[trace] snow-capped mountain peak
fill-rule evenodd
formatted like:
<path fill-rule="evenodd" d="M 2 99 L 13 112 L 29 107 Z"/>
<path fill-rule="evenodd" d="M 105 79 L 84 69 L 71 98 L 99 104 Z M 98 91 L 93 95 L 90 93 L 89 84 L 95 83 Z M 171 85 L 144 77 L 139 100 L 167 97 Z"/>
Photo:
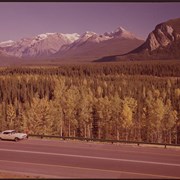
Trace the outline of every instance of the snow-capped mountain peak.
<path fill-rule="evenodd" d="M 6 41 L 0 42 L 0 47 L 6 47 L 11 46 L 15 43 L 13 42 L 15 41 L 10 40 Z"/>
<path fill-rule="evenodd" d="M 97 35 L 95 32 L 87 31 L 81 35 L 81 38 L 88 38 L 92 36 Z"/>
<path fill-rule="evenodd" d="M 77 44 L 82 43 L 86 41 L 91 38 L 92 38 L 99 36 L 94 32 L 87 31 L 81 35 L 77 36 L 79 37 L 74 41 L 75 44 L 79 43 Z"/>
<path fill-rule="evenodd" d="M 51 55 L 55 53 L 64 45 L 70 44 L 79 38 L 80 35 L 76 33 L 71 34 L 53 33 L 43 33 L 34 37 L 28 38 L 23 38 L 15 42 L 9 41 L 0 43 L 0 47 L 3 48 L 4 51 L 13 56 L 20 57 L 45 57 Z"/>
<path fill-rule="evenodd" d="M 47 35 L 53 35 L 57 33 L 55 33 L 44 33 Z"/>
<path fill-rule="evenodd" d="M 65 36 L 66 38 L 72 42 L 77 41 L 75 40 L 79 39 L 80 35 L 78 33 L 66 34 L 61 33 L 61 35 Z"/>
<path fill-rule="evenodd" d="M 115 30 L 114 29 L 114 33 L 117 32 L 126 32 L 128 30 L 126 30 L 122 27 L 121 26 L 119 27 Z"/>
<path fill-rule="evenodd" d="M 58 34 L 56 33 L 42 33 L 44 34 L 40 34 L 35 37 L 37 40 L 43 40 L 49 37 L 50 36 Z"/>
<path fill-rule="evenodd" d="M 46 34 L 41 34 L 36 37 L 39 38 L 39 40 L 43 40 L 43 39 L 47 38 L 48 35 Z"/>
<path fill-rule="evenodd" d="M 115 38 L 122 38 L 133 39 L 136 37 L 134 35 L 122 27 L 119 27 L 117 28 L 113 31 L 109 33 L 109 32 L 104 33 L 105 36 L 107 36 Z"/>

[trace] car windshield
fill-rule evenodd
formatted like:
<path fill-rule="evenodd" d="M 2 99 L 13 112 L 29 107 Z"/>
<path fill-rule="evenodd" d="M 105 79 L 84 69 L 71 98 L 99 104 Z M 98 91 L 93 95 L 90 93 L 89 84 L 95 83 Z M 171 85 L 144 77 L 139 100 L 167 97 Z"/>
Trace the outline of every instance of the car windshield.
<path fill-rule="evenodd" d="M 3 134 L 13 134 L 17 132 L 14 130 L 12 131 L 4 131 Z"/>
<path fill-rule="evenodd" d="M 10 134 L 12 132 L 5 132 L 2 134 Z"/>

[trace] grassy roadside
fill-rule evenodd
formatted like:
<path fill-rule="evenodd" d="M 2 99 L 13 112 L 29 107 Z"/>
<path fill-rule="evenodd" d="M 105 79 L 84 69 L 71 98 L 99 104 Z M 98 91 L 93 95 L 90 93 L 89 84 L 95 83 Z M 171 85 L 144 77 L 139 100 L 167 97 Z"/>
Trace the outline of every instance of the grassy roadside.
<path fill-rule="evenodd" d="M 42 177 L 34 175 L 22 174 L 24 173 L 20 174 L 22 173 L 17 173 L 5 171 L 0 171 L 0 179 L 42 179 Z"/>
<path fill-rule="evenodd" d="M 111 144 L 119 146 L 120 144 L 120 146 L 123 145 L 128 145 L 136 147 L 143 147 L 158 148 L 165 148 L 165 145 L 148 144 L 141 144 L 140 142 L 139 146 L 137 143 L 128 143 L 120 142 L 122 143 L 117 142 L 113 143 L 109 142 L 91 141 L 87 141 L 89 142 L 85 141 L 76 139 L 72 140 L 73 139 L 68 139 L 64 140 L 60 138 L 55 138 L 45 137 L 41 138 L 41 137 L 30 136 L 29 139 L 34 139 L 49 140 L 59 141 L 66 142 L 78 142 L 96 144 Z M 168 146 L 167 144 L 166 148 L 169 149 L 175 149 L 180 150 L 180 146 Z"/>

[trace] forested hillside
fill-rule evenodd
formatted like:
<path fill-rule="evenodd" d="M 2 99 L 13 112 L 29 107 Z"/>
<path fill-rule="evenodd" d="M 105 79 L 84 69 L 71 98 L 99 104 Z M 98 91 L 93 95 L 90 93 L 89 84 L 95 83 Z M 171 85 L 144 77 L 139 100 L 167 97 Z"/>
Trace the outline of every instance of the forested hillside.
<path fill-rule="evenodd" d="M 67 136 L 109 139 L 126 140 L 135 140 L 149 142 L 155 142 L 180 143 L 180 63 L 175 61 L 170 63 L 169 61 L 162 62 L 158 61 L 150 62 L 128 62 L 101 64 L 46 66 L 6 67 L 0 67 L 0 130 L 11 129 L 15 129 L 19 131 L 24 131 L 28 130 L 30 134 L 62 135 Z"/>

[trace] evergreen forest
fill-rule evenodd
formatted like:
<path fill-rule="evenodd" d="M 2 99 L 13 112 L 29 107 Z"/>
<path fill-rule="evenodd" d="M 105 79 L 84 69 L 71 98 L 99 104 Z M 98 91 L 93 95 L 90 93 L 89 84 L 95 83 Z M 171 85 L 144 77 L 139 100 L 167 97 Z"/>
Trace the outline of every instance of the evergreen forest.
<path fill-rule="evenodd" d="M 44 135 L 54 135 L 74 137 L 79 137 L 94 138 L 116 140 L 141 141 L 146 142 L 180 144 L 180 62 L 176 61 L 137 61 L 133 62 L 101 63 L 62 65 L 11 66 L 7 67 L 0 67 L 0 130 L 14 129 L 20 132 L 28 131 L 29 134 Z"/>

